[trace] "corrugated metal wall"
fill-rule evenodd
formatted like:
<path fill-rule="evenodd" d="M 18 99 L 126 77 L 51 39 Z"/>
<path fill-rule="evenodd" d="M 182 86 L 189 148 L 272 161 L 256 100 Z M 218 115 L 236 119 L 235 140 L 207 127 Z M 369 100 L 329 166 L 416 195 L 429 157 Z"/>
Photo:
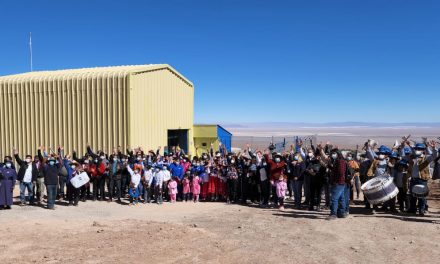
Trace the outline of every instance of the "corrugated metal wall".
<path fill-rule="evenodd" d="M 59 145 L 63 145 L 69 154 L 76 149 L 81 156 L 85 151 L 85 144 L 90 143 L 95 150 L 101 149 L 108 151 L 119 144 L 125 147 L 128 143 L 128 124 L 127 113 L 128 109 L 127 86 L 128 82 L 127 74 L 122 73 L 108 72 L 106 73 L 87 73 L 68 75 L 44 75 L 27 77 L 2 77 L 0 84 L 0 156 L 11 155 L 13 146 L 17 147 L 21 155 L 30 154 L 35 154 L 39 145 L 55 148 Z"/>
<path fill-rule="evenodd" d="M 163 147 L 167 145 L 167 135 L 168 129 L 188 129 L 188 142 L 189 154 L 193 154 L 193 125 L 194 91 L 193 85 L 173 72 L 169 69 L 163 69 L 140 73 L 133 73 L 130 77 L 130 126 L 131 142 L 132 146 L 142 146 L 147 149 L 155 149 L 159 146 Z"/>

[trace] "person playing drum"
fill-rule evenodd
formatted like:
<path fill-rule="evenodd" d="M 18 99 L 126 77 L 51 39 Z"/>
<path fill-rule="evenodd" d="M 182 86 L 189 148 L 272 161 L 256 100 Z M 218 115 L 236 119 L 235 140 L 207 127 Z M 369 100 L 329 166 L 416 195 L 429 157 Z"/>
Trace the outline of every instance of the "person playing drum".
<path fill-rule="evenodd" d="M 367 158 L 372 161 L 367 173 L 368 178 L 371 179 L 374 177 L 390 175 L 390 169 L 388 157 L 391 153 L 391 149 L 384 145 L 380 146 L 376 154 L 373 150 L 374 144 L 371 144 L 370 140 L 365 143 L 366 151 Z M 375 214 L 378 207 L 378 205 L 373 205 L 372 214 Z M 370 208 L 368 201 L 366 207 Z"/>
<path fill-rule="evenodd" d="M 408 174 L 411 179 L 409 191 L 410 189 L 411 196 L 409 213 L 416 213 L 417 209 L 417 202 L 420 216 L 424 216 L 427 210 L 426 205 L 426 198 L 428 191 L 427 183 L 431 176 L 429 170 L 430 165 L 437 157 L 437 151 L 435 151 L 435 141 L 429 142 L 426 139 L 424 143 L 417 143 L 413 146 L 411 146 L 408 140 L 404 140 L 402 143 L 403 147 L 405 144 L 411 148 L 412 153 L 409 157 L 408 162 Z M 427 190 L 423 193 L 414 193 L 414 187 L 417 186 L 416 188 L 420 190 Z"/>

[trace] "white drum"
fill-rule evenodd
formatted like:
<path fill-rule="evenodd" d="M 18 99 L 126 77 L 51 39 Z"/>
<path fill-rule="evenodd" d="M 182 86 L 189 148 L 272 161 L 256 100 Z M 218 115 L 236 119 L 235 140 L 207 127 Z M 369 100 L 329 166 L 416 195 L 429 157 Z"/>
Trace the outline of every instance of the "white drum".
<path fill-rule="evenodd" d="M 83 172 L 81 173 L 70 180 L 71 184 L 76 188 L 79 188 L 89 182 L 90 180 L 86 172 Z"/>
<path fill-rule="evenodd" d="M 411 192 L 412 196 L 419 198 L 423 198 L 428 196 L 429 192 L 429 190 L 427 186 L 419 184 L 413 186 Z"/>
<path fill-rule="evenodd" d="M 378 204 L 383 203 L 390 200 L 395 197 L 399 193 L 398 189 L 394 183 L 392 177 L 388 176 L 378 176 L 364 183 L 361 187 L 361 189 L 370 204 Z"/>

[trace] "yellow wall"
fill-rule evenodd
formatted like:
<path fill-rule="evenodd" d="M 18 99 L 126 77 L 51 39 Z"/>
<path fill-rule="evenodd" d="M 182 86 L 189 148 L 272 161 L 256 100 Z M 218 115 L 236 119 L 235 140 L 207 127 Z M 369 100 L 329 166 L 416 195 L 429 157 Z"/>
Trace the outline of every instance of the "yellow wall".
<path fill-rule="evenodd" d="M 124 66 L 78 69 L 43 72 L 34 72 L 0 77 L 0 160 L 6 155 L 12 155 L 12 146 L 18 147 L 20 155 L 36 154 L 39 145 L 55 148 L 59 145 L 63 145 L 69 155 L 75 149 L 82 156 L 85 152 L 86 143 L 90 143 L 93 149 L 109 152 L 120 144 L 124 149 L 128 146 L 143 146 L 145 150 L 167 145 L 167 129 L 189 129 L 188 148 L 193 151 L 193 100 L 194 92 L 192 84 L 168 65 L 136 65 L 134 66 Z"/>
<path fill-rule="evenodd" d="M 212 137 L 217 138 L 217 125 L 194 125 L 194 137 Z"/>
<path fill-rule="evenodd" d="M 194 125 L 194 146 L 198 146 L 197 156 L 198 155 L 199 156 L 203 153 L 209 153 L 210 149 L 210 144 L 213 143 L 213 147 L 214 151 L 215 152 L 219 150 L 219 141 L 217 135 L 217 125 Z M 205 147 L 202 146 L 203 143 L 207 143 Z"/>
<path fill-rule="evenodd" d="M 59 145 L 63 145 L 69 154 L 76 149 L 81 156 L 85 151 L 86 143 L 90 143 L 95 150 L 100 149 L 108 151 L 119 143 L 125 147 L 128 140 L 128 121 L 126 117 L 127 109 L 126 91 L 127 83 L 126 76 L 116 73 L 90 74 L 85 73 L 75 76 L 46 76 L 0 80 L 0 142 L 0 156 L 12 154 L 12 147 L 17 147 L 21 155 L 35 154 L 39 145 L 55 148 Z"/>
<path fill-rule="evenodd" d="M 130 75 L 130 78 L 130 144 L 133 146 L 143 146 L 146 148 L 155 150 L 159 146 L 163 147 L 167 145 L 167 129 L 188 129 L 188 154 L 193 154 L 193 120 L 194 90 L 191 84 L 182 79 L 168 69 L 164 69 L 156 71 Z"/>

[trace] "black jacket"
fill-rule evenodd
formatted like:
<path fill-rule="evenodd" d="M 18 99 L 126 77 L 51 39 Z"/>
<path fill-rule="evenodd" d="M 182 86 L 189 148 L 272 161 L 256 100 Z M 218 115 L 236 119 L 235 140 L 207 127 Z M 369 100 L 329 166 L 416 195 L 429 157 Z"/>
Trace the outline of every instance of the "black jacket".
<path fill-rule="evenodd" d="M 17 177 L 17 180 L 21 182 L 22 181 L 23 181 L 24 176 L 29 165 L 24 161 L 20 159 L 19 155 L 15 154 L 17 155 L 14 155 L 15 158 L 20 167 Z M 35 164 L 33 162 L 32 165 L 32 182 L 36 181 L 37 179 L 38 173 L 39 173 L 37 168 Z"/>
<path fill-rule="evenodd" d="M 59 163 L 52 166 L 51 166 L 47 163 L 43 165 L 42 170 L 44 177 L 44 181 L 45 185 L 57 185 L 58 183 L 58 176 L 61 171 L 61 169 L 63 165 L 61 158 L 59 158 L 58 161 Z M 40 150 L 38 150 L 38 157 L 42 163 L 44 159 L 42 155 Z"/>

